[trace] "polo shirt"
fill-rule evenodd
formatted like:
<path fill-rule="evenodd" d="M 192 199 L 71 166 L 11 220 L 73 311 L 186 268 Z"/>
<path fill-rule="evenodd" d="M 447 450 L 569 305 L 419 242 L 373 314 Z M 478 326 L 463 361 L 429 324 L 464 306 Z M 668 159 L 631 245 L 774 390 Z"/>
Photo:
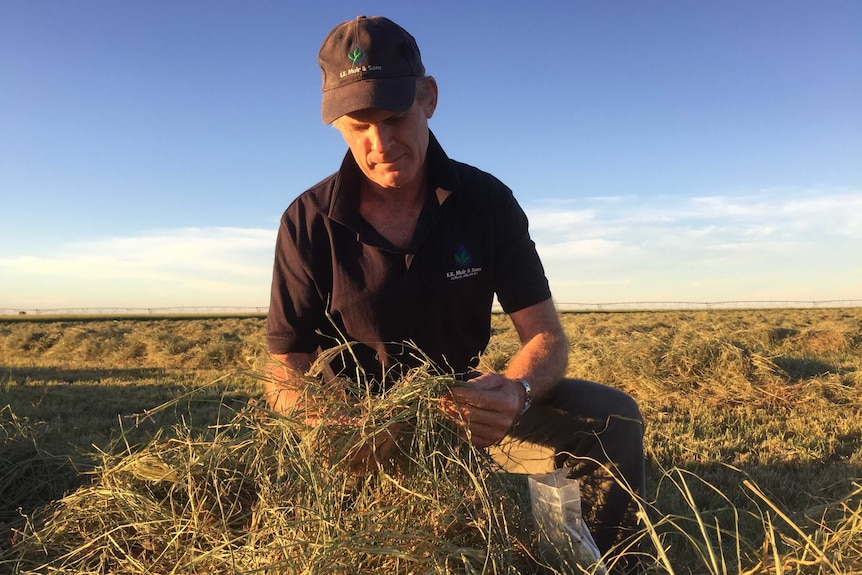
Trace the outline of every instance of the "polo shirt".
<path fill-rule="evenodd" d="M 544 270 L 528 230 L 528 220 L 509 188 L 490 174 L 448 158 L 432 132 L 429 139 L 426 168 L 431 190 L 419 217 L 411 245 L 406 251 L 396 247 L 374 230 L 359 214 L 359 182 L 363 175 L 348 150 L 339 171 L 297 197 L 283 214 L 278 232 L 267 323 L 267 342 L 270 353 L 315 353 L 345 342 L 356 342 L 335 369 L 349 376 L 357 372 L 353 356 L 359 364 L 361 376 L 385 385 L 403 373 L 403 368 L 418 365 L 420 350 L 441 372 L 461 374 L 474 369 L 490 338 L 492 305 L 495 294 L 504 312 L 511 313 L 548 299 L 551 295 Z"/>

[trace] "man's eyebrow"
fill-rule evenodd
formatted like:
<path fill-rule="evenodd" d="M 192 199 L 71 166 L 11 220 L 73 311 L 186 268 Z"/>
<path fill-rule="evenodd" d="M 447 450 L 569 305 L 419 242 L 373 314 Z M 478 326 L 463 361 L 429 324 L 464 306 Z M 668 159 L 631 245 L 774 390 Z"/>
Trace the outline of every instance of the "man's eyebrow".
<path fill-rule="evenodd" d="M 353 129 L 360 127 L 367 126 L 370 122 L 361 120 L 345 117 L 341 119 L 340 118 L 339 123 L 341 127 Z"/>

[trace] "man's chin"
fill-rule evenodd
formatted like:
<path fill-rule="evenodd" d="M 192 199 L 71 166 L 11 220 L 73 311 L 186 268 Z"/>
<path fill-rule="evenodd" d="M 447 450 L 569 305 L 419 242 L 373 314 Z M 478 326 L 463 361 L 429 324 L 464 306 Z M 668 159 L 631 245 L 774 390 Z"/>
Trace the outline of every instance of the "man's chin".
<path fill-rule="evenodd" d="M 409 184 L 410 179 L 397 172 L 392 172 L 380 175 L 376 175 L 372 180 L 375 184 L 382 188 L 389 189 L 399 189 Z"/>

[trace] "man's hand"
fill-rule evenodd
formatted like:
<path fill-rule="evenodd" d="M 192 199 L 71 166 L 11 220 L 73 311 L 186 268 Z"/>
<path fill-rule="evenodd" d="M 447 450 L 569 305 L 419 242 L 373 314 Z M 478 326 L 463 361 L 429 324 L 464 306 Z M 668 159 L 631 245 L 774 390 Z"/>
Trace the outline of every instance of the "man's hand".
<path fill-rule="evenodd" d="M 364 475 L 375 469 L 377 465 L 384 463 L 395 455 L 396 439 L 402 428 L 402 423 L 393 423 L 364 439 L 351 456 L 348 466 L 351 472 L 358 475 Z"/>
<path fill-rule="evenodd" d="M 451 388 L 449 398 L 444 400 L 443 407 L 464 430 L 471 443 L 478 447 L 486 447 L 495 444 L 504 438 L 513 425 L 524 404 L 525 394 L 523 386 L 518 382 L 496 373 L 486 373 L 468 382 Z"/>
<path fill-rule="evenodd" d="M 297 404 L 300 398 L 304 384 L 302 376 L 309 368 L 313 359 L 312 354 L 291 353 L 289 354 L 270 354 L 270 360 L 267 365 L 267 377 L 263 379 L 264 397 L 270 409 L 282 414 L 289 413 Z"/>
<path fill-rule="evenodd" d="M 568 354 L 568 344 L 566 336 L 560 324 L 553 301 L 549 299 L 510 314 L 510 318 L 519 336 L 521 348 L 510 361 L 504 374 L 486 373 L 462 386 L 452 387 L 449 398 L 443 402 L 443 407 L 462 427 L 466 436 L 478 447 L 487 447 L 500 441 L 508 434 L 525 404 L 526 392 L 519 380 L 526 379 L 530 384 L 533 404 L 547 397 L 565 374 Z"/>

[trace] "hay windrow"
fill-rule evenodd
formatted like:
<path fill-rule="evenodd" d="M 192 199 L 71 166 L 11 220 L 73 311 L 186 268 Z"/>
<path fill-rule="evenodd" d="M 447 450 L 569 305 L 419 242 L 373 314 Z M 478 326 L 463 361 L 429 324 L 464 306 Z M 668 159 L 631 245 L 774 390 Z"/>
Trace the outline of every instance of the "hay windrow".
<path fill-rule="evenodd" d="M 335 573 L 510 574 L 535 572 L 535 563 L 529 558 L 534 536 L 525 513 L 529 508 L 524 482 L 502 472 L 488 454 L 464 441 L 439 406 L 439 399 L 454 381 L 425 362 L 381 395 L 360 394 L 367 382 L 328 384 L 320 377 L 309 377 L 305 408 L 281 417 L 253 404 L 232 414 L 231 419 L 198 433 L 182 425 L 157 436 L 142 448 L 104 455 L 92 485 L 79 489 L 32 516 L 1 560 L 17 573 Z M 357 473 L 349 465 L 356 448 L 387 433 L 397 441 L 393 457 L 374 462 L 369 472 Z M 308 412 L 321 417 L 319 424 L 306 424 Z M 338 425 L 348 419 L 357 425 Z"/>

